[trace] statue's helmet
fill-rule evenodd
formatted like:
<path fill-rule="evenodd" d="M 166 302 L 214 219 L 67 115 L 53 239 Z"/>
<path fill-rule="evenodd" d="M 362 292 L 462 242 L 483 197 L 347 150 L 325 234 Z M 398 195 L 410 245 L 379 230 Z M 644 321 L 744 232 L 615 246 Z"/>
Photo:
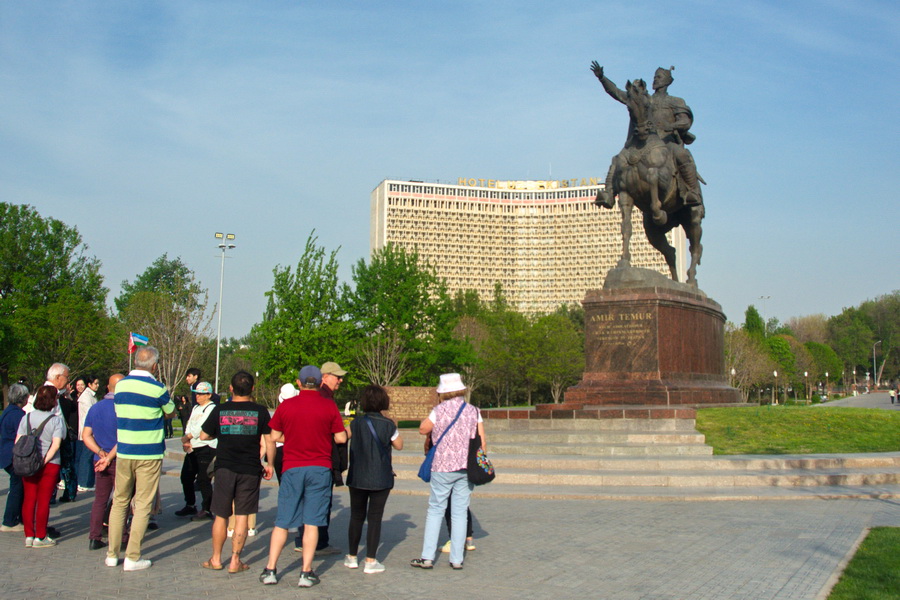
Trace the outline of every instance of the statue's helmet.
<path fill-rule="evenodd" d="M 653 83 L 653 88 L 656 89 L 673 84 L 672 70 L 676 67 L 672 66 L 668 69 L 660 67 L 656 70 Z"/>

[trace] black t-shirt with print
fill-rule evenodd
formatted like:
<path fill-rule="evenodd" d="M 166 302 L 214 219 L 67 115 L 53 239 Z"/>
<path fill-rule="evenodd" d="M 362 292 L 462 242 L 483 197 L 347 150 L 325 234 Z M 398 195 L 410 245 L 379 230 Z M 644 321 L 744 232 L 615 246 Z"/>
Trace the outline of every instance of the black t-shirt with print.
<path fill-rule="evenodd" d="M 231 401 L 215 406 L 201 429 L 218 440 L 216 455 L 216 469 L 225 468 L 236 473 L 255 475 L 262 473 L 260 462 L 260 437 L 271 432 L 269 425 L 270 416 L 267 408 L 253 402 L 236 402 Z"/>

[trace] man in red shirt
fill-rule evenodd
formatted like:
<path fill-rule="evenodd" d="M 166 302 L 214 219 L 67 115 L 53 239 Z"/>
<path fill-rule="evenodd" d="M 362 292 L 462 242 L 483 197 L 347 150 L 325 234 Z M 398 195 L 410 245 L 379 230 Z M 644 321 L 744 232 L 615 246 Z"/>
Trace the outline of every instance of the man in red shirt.
<path fill-rule="evenodd" d="M 278 511 L 271 537 L 268 562 L 258 580 L 265 585 L 277 584 L 277 561 L 287 540 L 289 530 L 305 525 L 303 537 L 302 569 L 298 586 L 310 587 L 319 583 L 319 579 L 312 569 L 312 562 L 318 540 L 318 527 L 326 524 L 332 484 L 332 443 L 346 443 L 347 435 L 340 414 L 333 400 L 323 396 L 318 389 L 322 381 L 322 372 L 316 366 L 306 366 L 301 369 L 297 382 L 300 389 L 298 396 L 287 399 L 279 405 L 270 422 L 272 440 L 284 442 L 282 477 L 278 499 Z"/>

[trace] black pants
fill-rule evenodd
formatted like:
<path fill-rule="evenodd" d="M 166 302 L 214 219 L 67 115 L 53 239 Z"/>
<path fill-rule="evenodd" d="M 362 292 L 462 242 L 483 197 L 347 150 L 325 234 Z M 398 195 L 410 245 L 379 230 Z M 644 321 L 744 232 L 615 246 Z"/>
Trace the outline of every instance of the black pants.
<path fill-rule="evenodd" d="M 202 497 L 202 510 L 209 511 L 212 498 L 212 485 L 207 470 L 215 455 L 215 449 L 205 446 L 194 449 L 185 455 L 184 461 L 181 473 L 181 480 L 186 506 L 196 506 L 195 481 Z"/>
<path fill-rule="evenodd" d="M 473 537 L 473 522 L 471 510 L 467 508 L 467 528 L 466 537 L 468 538 Z M 449 535 L 451 531 L 451 500 L 452 499 L 448 498 L 447 508 L 445 512 L 445 521 L 447 526 L 448 534 Z"/>
<path fill-rule="evenodd" d="M 380 539 L 381 527 L 385 505 L 391 489 L 379 490 L 366 490 L 350 487 L 349 491 L 350 495 L 351 513 L 348 532 L 349 548 L 348 555 L 357 555 L 364 521 L 368 524 L 366 544 L 367 558 L 375 558 Z"/>

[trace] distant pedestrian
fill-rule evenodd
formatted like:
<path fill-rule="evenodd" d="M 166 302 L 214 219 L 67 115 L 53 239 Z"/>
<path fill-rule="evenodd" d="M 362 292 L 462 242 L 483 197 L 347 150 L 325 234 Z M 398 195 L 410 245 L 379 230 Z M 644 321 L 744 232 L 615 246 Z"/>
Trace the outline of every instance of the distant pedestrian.
<path fill-rule="evenodd" d="M 892 387 L 889 391 L 889 393 L 891 404 L 894 404 L 896 399 L 897 393 L 895 389 L 893 388 Z"/>
<path fill-rule="evenodd" d="M 97 395 L 100 385 L 99 377 L 91 375 L 83 378 L 84 388 L 77 399 L 78 422 L 77 437 L 75 454 L 76 474 L 78 491 L 93 491 L 95 484 L 95 477 L 93 469 L 93 453 L 85 447 L 83 440 L 83 429 L 85 420 L 89 410 L 98 400 Z"/>

